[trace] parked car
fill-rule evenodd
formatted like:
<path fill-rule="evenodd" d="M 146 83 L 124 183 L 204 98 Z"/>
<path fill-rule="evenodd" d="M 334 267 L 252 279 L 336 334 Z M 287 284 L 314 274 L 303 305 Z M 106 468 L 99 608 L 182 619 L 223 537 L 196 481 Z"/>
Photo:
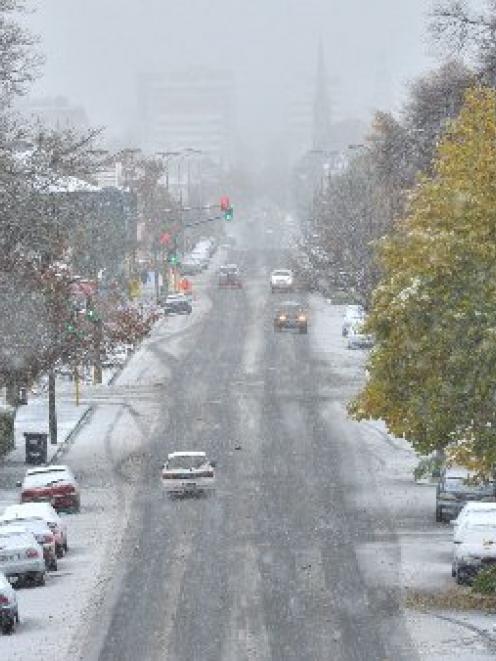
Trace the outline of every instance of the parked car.
<path fill-rule="evenodd" d="M 202 265 L 200 261 L 191 257 L 187 257 L 182 261 L 180 270 L 182 275 L 187 275 L 191 276 L 199 274 L 203 269 Z"/>
<path fill-rule="evenodd" d="M 61 518 L 52 506 L 48 503 L 43 503 L 27 503 L 7 506 L 0 520 L 0 521 L 16 523 L 31 519 L 40 519 L 46 522 L 49 528 L 54 534 L 55 540 L 56 554 L 58 558 L 63 557 L 64 553 L 68 551 L 68 535 L 67 526 L 65 520 Z"/>
<path fill-rule="evenodd" d="M 292 291 L 294 284 L 294 279 L 293 272 L 288 269 L 277 269 L 272 272 L 270 278 L 270 284 L 272 293 L 279 291 Z"/>
<path fill-rule="evenodd" d="M 3 634 L 10 634 L 14 632 L 17 624 L 19 623 L 19 613 L 17 595 L 7 578 L 1 571 L 0 574 L 0 627 Z"/>
<path fill-rule="evenodd" d="M 21 487 L 21 503 L 36 502 L 49 502 L 58 511 L 80 512 L 80 490 L 77 480 L 68 466 L 62 465 L 49 465 L 43 467 L 28 469 L 22 482 L 17 485 Z"/>
<path fill-rule="evenodd" d="M 306 334 L 308 327 L 308 315 L 303 305 L 297 302 L 287 301 L 278 306 L 274 318 L 274 331 L 279 332 L 286 329 L 291 329 L 298 330 L 300 334 Z"/>
<path fill-rule="evenodd" d="M 220 267 L 218 277 L 218 287 L 226 287 L 241 288 L 242 286 L 241 278 L 238 266 L 235 264 L 228 264 Z"/>
<path fill-rule="evenodd" d="M 476 501 L 495 502 L 495 485 L 493 481 L 481 483 L 477 479 L 466 467 L 454 467 L 446 468 L 441 472 L 441 476 L 436 489 L 436 511 L 435 515 L 436 521 L 440 522 L 456 518 L 466 503 L 470 501 Z"/>
<path fill-rule="evenodd" d="M 41 519 L 25 519 L 21 521 L 17 520 L 14 522 L 5 522 L 0 520 L 0 530 L 7 528 L 12 530 L 15 529 L 32 533 L 40 546 L 42 547 L 46 567 L 48 571 L 58 571 L 56 550 L 55 537 L 45 521 Z"/>
<path fill-rule="evenodd" d="M 461 510 L 456 519 L 452 520 L 454 536 L 455 538 L 459 528 L 467 522 L 471 521 L 492 522 L 496 525 L 496 502 L 472 501 L 466 503 Z"/>
<path fill-rule="evenodd" d="M 347 345 L 348 349 L 354 349 L 371 348 L 374 344 L 374 338 L 372 334 L 365 332 L 364 327 L 364 320 L 353 323 L 349 328 L 347 334 Z"/>
<path fill-rule="evenodd" d="M 167 493 L 171 495 L 203 494 L 215 491 L 215 462 L 209 460 L 205 452 L 193 451 L 188 452 L 174 452 L 169 454 L 167 460 L 162 469 L 162 483 Z"/>
<path fill-rule="evenodd" d="M 190 300 L 185 294 L 181 293 L 175 293 L 167 296 L 164 305 L 164 310 L 166 314 L 190 314 L 192 311 L 192 305 Z"/>
<path fill-rule="evenodd" d="M 458 537 L 454 541 L 454 552 L 452 570 L 452 574 L 458 584 L 470 583 L 480 570 L 484 568 L 496 565 L 496 524 L 475 523 L 472 525 L 464 525 L 458 532 Z"/>
<path fill-rule="evenodd" d="M 359 305 L 348 305 L 346 308 L 342 328 L 342 336 L 346 337 L 351 327 L 356 324 L 362 323 L 365 317 L 365 312 L 363 306 Z"/>
<path fill-rule="evenodd" d="M 0 527 L 0 570 L 13 585 L 21 585 L 30 582 L 36 585 L 45 585 L 46 568 L 42 548 L 38 543 L 32 533 L 7 527 Z"/>

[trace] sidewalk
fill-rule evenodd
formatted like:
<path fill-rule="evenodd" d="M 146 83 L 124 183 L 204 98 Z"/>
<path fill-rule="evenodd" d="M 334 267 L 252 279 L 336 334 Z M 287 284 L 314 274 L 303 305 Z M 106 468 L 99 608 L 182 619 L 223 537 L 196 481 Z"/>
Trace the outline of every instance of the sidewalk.
<path fill-rule="evenodd" d="M 86 403 L 77 406 L 75 400 L 75 382 L 57 378 L 56 383 L 56 404 L 58 440 L 57 444 L 51 444 L 48 439 L 47 458 L 49 463 L 54 459 L 61 448 L 65 446 L 89 413 L 92 407 Z M 15 418 L 14 428 L 15 448 L 3 458 L 3 463 L 24 463 L 25 455 L 25 449 L 24 432 L 39 432 L 48 433 L 48 396 L 46 392 L 37 395 L 29 394 L 28 404 L 19 407 Z M 115 368 L 103 370 L 103 385 L 108 384 L 121 368 Z M 81 388 L 84 393 L 85 384 L 81 384 Z"/>

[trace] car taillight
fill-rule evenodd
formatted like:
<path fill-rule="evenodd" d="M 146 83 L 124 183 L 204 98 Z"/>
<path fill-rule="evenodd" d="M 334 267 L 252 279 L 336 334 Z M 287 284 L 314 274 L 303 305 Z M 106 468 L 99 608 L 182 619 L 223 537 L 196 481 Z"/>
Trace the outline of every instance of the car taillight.
<path fill-rule="evenodd" d="M 42 543 L 47 544 L 51 544 L 54 540 L 54 536 L 51 534 L 47 535 L 43 535 L 42 539 Z"/>
<path fill-rule="evenodd" d="M 26 551 L 26 557 L 30 558 L 34 558 L 39 557 L 39 551 L 35 549 L 31 548 Z"/>
<path fill-rule="evenodd" d="M 0 595 L 0 605 L 5 605 L 9 604 L 9 601 L 7 597 L 3 595 Z"/>

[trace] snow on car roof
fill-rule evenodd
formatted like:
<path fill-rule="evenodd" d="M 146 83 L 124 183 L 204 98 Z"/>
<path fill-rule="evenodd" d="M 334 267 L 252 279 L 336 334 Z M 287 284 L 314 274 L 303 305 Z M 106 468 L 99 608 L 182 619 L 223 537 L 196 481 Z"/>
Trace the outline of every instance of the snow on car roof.
<path fill-rule="evenodd" d="M 177 451 L 179 452 L 175 452 L 168 454 L 168 459 L 175 457 L 188 456 L 193 457 L 197 456 L 202 457 L 206 457 L 206 453 L 202 451 Z"/>
<path fill-rule="evenodd" d="M 62 465 L 50 465 L 46 466 L 29 469 L 26 471 L 26 475 L 32 475 L 45 473 L 50 472 L 69 472 L 69 467 Z"/>

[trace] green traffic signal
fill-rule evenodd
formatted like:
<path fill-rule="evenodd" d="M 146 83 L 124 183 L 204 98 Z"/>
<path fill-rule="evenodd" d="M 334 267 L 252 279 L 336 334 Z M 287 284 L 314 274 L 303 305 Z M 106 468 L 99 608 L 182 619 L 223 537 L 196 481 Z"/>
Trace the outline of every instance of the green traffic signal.
<path fill-rule="evenodd" d="M 87 309 L 86 314 L 86 319 L 91 322 L 94 323 L 98 321 L 99 319 L 97 312 L 93 309 L 89 308 L 91 309 Z"/>
<path fill-rule="evenodd" d="M 233 219 L 234 213 L 233 207 L 232 206 L 228 208 L 227 208 L 224 213 L 224 217 L 226 221 L 230 221 Z"/>

